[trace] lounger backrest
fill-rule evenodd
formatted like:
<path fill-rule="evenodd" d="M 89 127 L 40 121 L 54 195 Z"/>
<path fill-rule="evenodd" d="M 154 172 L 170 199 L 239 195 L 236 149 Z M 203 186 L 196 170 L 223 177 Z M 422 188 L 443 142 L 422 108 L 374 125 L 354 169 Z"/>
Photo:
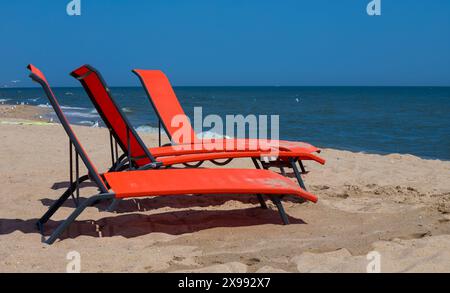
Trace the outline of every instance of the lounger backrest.
<path fill-rule="evenodd" d="M 56 114 L 59 119 L 76 150 L 88 170 L 90 177 L 97 185 L 100 189 L 102 193 L 107 193 L 108 189 L 105 183 L 94 165 L 91 161 L 88 156 L 75 134 L 71 127 L 58 102 L 45 77 L 39 69 L 34 66 L 30 64 L 27 68 L 31 71 L 30 78 L 40 84 L 43 88 Z"/>
<path fill-rule="evenodd" d="M 161 70 L 141 70 L 135 69 L 133 71 L 139 78 L 158 117 L 162 123 L 167 134 L 173 143 L 178 144 L 182 144 L 199 142 L 188 118 L 180 104 L 172 87 L 166 75 Z M 176 135 L 176 132 L 180 129 L 180 125 L 173 120 L 177 116 L 179 120 L 183 116 L 184 129 L 189 132 L 189 137 Z"/>
<path fill-rule="evenodd" d="M 72 72 L 71 75 L 80 81 L 94 105 L 97 111 L 109 129 L 123 151 L 125 153 L 130 152 L 134 162 L 139 167 L 145 165 L 151 162 L 155 162 L 155 160 L 148 149 L 142 141 L 125 115 L 115 102 L 106 83 L 101 75 L 96 69 L 89 65 L 84 65 Z M 130 147 L 128 150 L 128 140 Z"/>

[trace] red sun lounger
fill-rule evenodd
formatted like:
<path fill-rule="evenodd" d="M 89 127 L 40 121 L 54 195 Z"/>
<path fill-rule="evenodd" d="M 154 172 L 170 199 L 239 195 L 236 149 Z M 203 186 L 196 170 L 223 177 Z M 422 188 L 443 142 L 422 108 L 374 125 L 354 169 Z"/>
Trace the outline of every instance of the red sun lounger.
<path fill-rule="evenodd" d="M 166 75 L 161 70 L 141 70 L 135 69 L 133 71 L 139 78 L 164 128 L 167 134 L 172 141 L 177 138 L 175 134 L 178 128 L 171 125 L 171 122 L 174 117 L 187 117 L 177 98 L 175 93 Z M 252 139 L 240 139 L 236 138 L 230 139 L 199 139 L 197 136 L 188 119 L 186 119 L 185 123 L 189 125 L 191 136 L 187 138 L 181 137 L 182 141 L 174 141 L 178 144 L 188 143 L 201 144 L 208 144 L 213 143 L 222 148 L 228 149 L 229 145 L 234 146 L 246 145 L 250 143 Z M 310 152 L 321 152 L 318 148 L 303 142 L 281 141 L 258 139 L 257 144 L 274 146 L 283 150 Z M 232 139 L 233 143 L 228 142 Z"/>
<path fill-rule="evenodd" d="M 61 196 L 37 222 L 38 227 L 42 233 L 44 225 L 50 218 L 77 189 L 75 200 L 77 207 L 68 218 L 61 223 L 45 242 L 51 245 L 86 208 L 101 200 L 153 196 L 183 195 L 196 194 L 204 195 L 249 194 L 261 194 L 268 195 L 277 207 L 284 224 L 288 224 L 289 222 L 280 199 L 286 195 L 294 196 L 317 203 L 317 197 L 301 188 L 291 180 L 268 170 L 246 169 L 158 169 L 159 163 L 152 160 L 152 164 L 148 166 L 149 170 L 140 170 L 121 172 L 109 172 L 100 174 L 88 156 L 72 129 L 46 79 L 40 70 L 33 65 L 29 65 L 31 79 L 37 82 L 42 86 L 64 129 L 70 140 L 71 158 L 71 175 L 72 173 L 72 150 L 75 149 L 77 172 L 77 177 L 66 192 Z M 92 196 L 81 202 L 78 193 L 79 183 L 87 178 L 94 182 L 99 190 L 99 194 Z M 78 178 L 78 157 L 82 160 L 88 171 L 88 175 Z"/>
<path fill-rule="evenodd" d="M 283 167 L 289 167 L 294 169 L 294 172 L 302 188 L 306 189 L 302 181 L 300 172 L 295 164 L 303 160 L 313 160 L 323 165 L 326 161 L 308 151 L 294 148 L 294 150 L 276 150 L 277 159 L 265 161 L 261 158 L 271 158 L 272 150 L 239 150 L 235 149 L 229 150 L 215 151 L 214 148 L 181 148 L 179 149 L 175 146 L 167 146 L 156 148 L 147 148 L 131 125 L 126 116 L 118 106 L 114 100 L 106 83 L 99 72 L 90 65 L 85 65 L 71 72 L 71 75 L 80 81 L 101 117 L 110 131 L 111 143 L 111 154 L 113 167 L 111 171 L 122 167 L 127 160 L 127 156 L 117 157 L 117 145 L 119 145 L 124 154 L 130 152 L 131 164 L 133 168 L 144 168 L 152 160 L 157 160 L 165 166 L 169 166 L 182 163 L 190 167 L 199 167 L 203 161 L 211 161 L 217 165 L 224 165 L 230 162 L 231 159 L 240 158 L 251 158 L 254 164 L 257 168 L 261 168 L 260 163 L 264 169 L 273 166 L 280 167 L 284 173 Z M 219 159 L 225 159 L 225 162 L 218 162 Z M 189 165 L 193 162 L 199 162 L 195 165 Z M 116 141 L 116 145 L 112 142 Z"/>

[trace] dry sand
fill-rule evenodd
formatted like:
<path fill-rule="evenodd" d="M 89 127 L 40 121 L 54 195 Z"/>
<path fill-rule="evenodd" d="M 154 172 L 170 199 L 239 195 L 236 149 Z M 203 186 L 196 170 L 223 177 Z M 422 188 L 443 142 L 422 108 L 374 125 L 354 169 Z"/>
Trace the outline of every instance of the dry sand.
<path fill-rule="evenodd" d="M 132 199 L 121 202 L 115 214 L 104 211 L 107 203 L 86 209 L 61 240 L 51 246 L 41 243 L 41 237 L 34 225 L 37 220 L 63 191 L 68 179 L 68 140 L 60 125 L 24 123 L 19 121 L 34 119 L 39 115 L 28 107 L 22 106 L 12 110 L 0 105 L 0 209 L 0 272 L 66 272 L 67 252 L 78 251 L 81 255 L 81 268 L 83 272 L 170 272 L 179 271 L 202 272 L 365 272 L 368 264 L 367 253 L 375 250 L 381 255 L 381 271 L 386 272 L 450 272 L 450 163 L 437 160 L 425 160 L 409 155 L 376 155 L 324 149 L 322 155 L 327 161 L 326 166 L 305 163 L 311 172 L 303 177 L 309 189 L 319 196 L 319 203 L 300 204 L 286 198 L 284 203 L 292 224 L 284 227 L 272 204 L 269 210 L 260 209 L 254 196 L 182 196 Z M 74 126 L 75 130 L 99 170 L 106 170 L 109 162 L 109 136 L 105 129 Z M 73 210 L 74 205 L 70 200 L 49 223 L 47 231 L 52 229 Z M 251 161 L 241 158 L 228 166 L 252 168 Z M 93 195 L 97 190 L 90 185 L 83 185 L 82 196 Z M 155 135 L 142 135 L 147 145 L 156 146 Z"/>

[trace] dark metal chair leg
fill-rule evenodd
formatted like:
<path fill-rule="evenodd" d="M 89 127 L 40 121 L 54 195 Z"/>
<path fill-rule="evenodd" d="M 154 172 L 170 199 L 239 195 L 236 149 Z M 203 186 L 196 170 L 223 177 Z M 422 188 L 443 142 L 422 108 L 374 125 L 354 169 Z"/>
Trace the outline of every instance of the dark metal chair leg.
<path fill-rule="evenodd" d="M 267 209 L 267 206 L 262 195 L 261 194 L 257 194 L 257 197 L 261 206 L 261 208 L 266 209 Z M 261 169 L 261 168 L 255 158 L 252 158 L 252 162 L 254 163 L 256 169 Z"/>
<path fill-rule="evenodd" d="M 297 161 L 299 162 L 299 165 L 303 174 L 306 174 L 307 172 L 304 166 L 302 161 L 301 160 Z"/>
<path fill-rule="evenodd" d="M 270 197 L 272 201 L 276 206 L 278 210 L 282 220 L 285 225 L 289 225 L 289 220 L 284 209 L 284 208 L 280 199 L 280 197 L 276 196 L 272 196 Z"/>
<path fill-rule="evenodd" d="M 41 229 L 41 226 L 47 222 L 53 215 L 74 192 L 77 186 L 77 182 L 74 182 L 62 195 L 57 201 L 53 203 L 44 215 L 39 219 L 37 223 L 38 229 Z M 79 182 L 80 183 L 85 181 L 89 179 L 89 175 L 83 175 L 85 176 L 80 177 Z"/>
<path fill-rule="evenodd" d="M 297 167 L 297 166 L 294 160 L 291 160 L 291 165 L 297 180 L 299 184 L 305 191 L 307 190 L 305 185 L 301 177 L 301 174 Z"/>
<path fill-rule="evenodd" d="M 262 195 L 260 194 L 258 194 L 257 197 L 261 206 L 262 209 L 266 209 L 268 208 L 266 204 Z"/>
<path fill-rule="evenodd" d="M 72 213 L 67 219 L 62 222 L 52 234 L 45 242 L 45 243 L 49 244 L 53 244 L 59 237 L 76 218 L 84 211 L 86 207 L 90 206 L 94 201 L 109 199 L 114 197 L 114 194 L 104 194 L 102 195 L 97 195 L 89 198 L 81 203 Z"/>
<path fill-rule="evenodd" d="M 111 212 L 113 212 L 116 208 L 118 204 L 121 200 L 121 199 L 114 198 L 112 202 L 108 207 L 106 211 Z"/>

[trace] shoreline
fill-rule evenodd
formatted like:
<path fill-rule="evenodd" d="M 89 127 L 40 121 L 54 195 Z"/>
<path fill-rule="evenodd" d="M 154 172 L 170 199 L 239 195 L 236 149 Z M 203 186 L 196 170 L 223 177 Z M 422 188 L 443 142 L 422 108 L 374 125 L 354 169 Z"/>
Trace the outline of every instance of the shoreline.
<path fill-rule="evenodd" d="M 320 198 L 317 204 L 300 204 L 286 198 L 285 208 L 292 225 L 282 226 L 274 206 L 269 203 L 268 211 L 258 208 L 256 199 L 250 196 L 179 196 L 140 198 L 122 201 L 115 213 L 104 212 L 107 203 L 87 209 L 73 225 L 63 239 L 50 246 L 41 243 L 41 236 L 35 228 L 35 221 L 61 193 L 68 178 L 68 141 L 62 127 L 56 123 L 32 124 L 0 124 L 0 161 L 0 172 L 7 175 L 0 177 L 0 256 L 0 272 L 65 272 L 67 252 L 75 250 L 82 254 L 82 272 L 172 272 L 179 271 L 212 272 L 365 272 L 367 264 L 366 254 L 375 249 L 382 255 L 382 272 L 407 271 L 450 272 L 450 162 L 435 160 L 424 160 L 414 156 L 397 154 L 383 155 L 356 153 L 325 148 L 321 154 L 327 161 L 325 166 L 306 161 L 306 168 L 311 172 L 303 176 L 308 189 Z M 73 128 L 100 173 L 108 169 L 110 162 L 108 133 L 106 129 L 74 125 Z M 70 200 L 49 223 L 48 229 L 52 229 L 74 209 Z M 229 168 L 253 168 L 250 160 L 242 159 L 231 162 Z M 149 146 L 157 146 L 157 134 L 141 133 L 143 140 Z M 81 189 L 82 197 L 95 194 L 97 189 L 88 184 Z M 0 116 L 0 120 L 18 121 L 18 115 L 10 118 Z"/>
<path fill-rule="evenodd" d="M 21 120 L 41 122 L 49 122 L 45 116 L 53 112 L 49 109 L 41 107 L 29 105 L 0 104 L 0 119 Z"/>
<path fill-rule="evenodd" d="M 54 121 L 48 117 L 55 112 L 50 108 L 42 107 L 31 105 L 0 104 L 0 123 L 4 120 L 12 119 L 17 121 L 24 120 L 28 122 L 33 122 L 54 123 L 59 124 L 59 120 Z M 422 160 L 450 162 L 450 160 L 432 157 L 422 157 L 414 154 L 406 153 L 393 153 L 378 151 L 372 151 L 347 149 L 323 146 L 317 146 L 322 149 L 332 149 L 338 151 L 357 153 L 361 154 L 387 156 L 392 155 L 408 156 L 415 157 Z M 134 128 L 141 134 L 157 134 L 158 129 L 152 126 L 148 126 L 150 130 L 143 130 L 142 125 Z M 73 125 L 91 128 L 107 128 L 102 125 L 93 126 L 89 126 L 82 123 L 73 123 Z M 163 136 L 168 143 L 168 141 L 163 131 Z"/>

